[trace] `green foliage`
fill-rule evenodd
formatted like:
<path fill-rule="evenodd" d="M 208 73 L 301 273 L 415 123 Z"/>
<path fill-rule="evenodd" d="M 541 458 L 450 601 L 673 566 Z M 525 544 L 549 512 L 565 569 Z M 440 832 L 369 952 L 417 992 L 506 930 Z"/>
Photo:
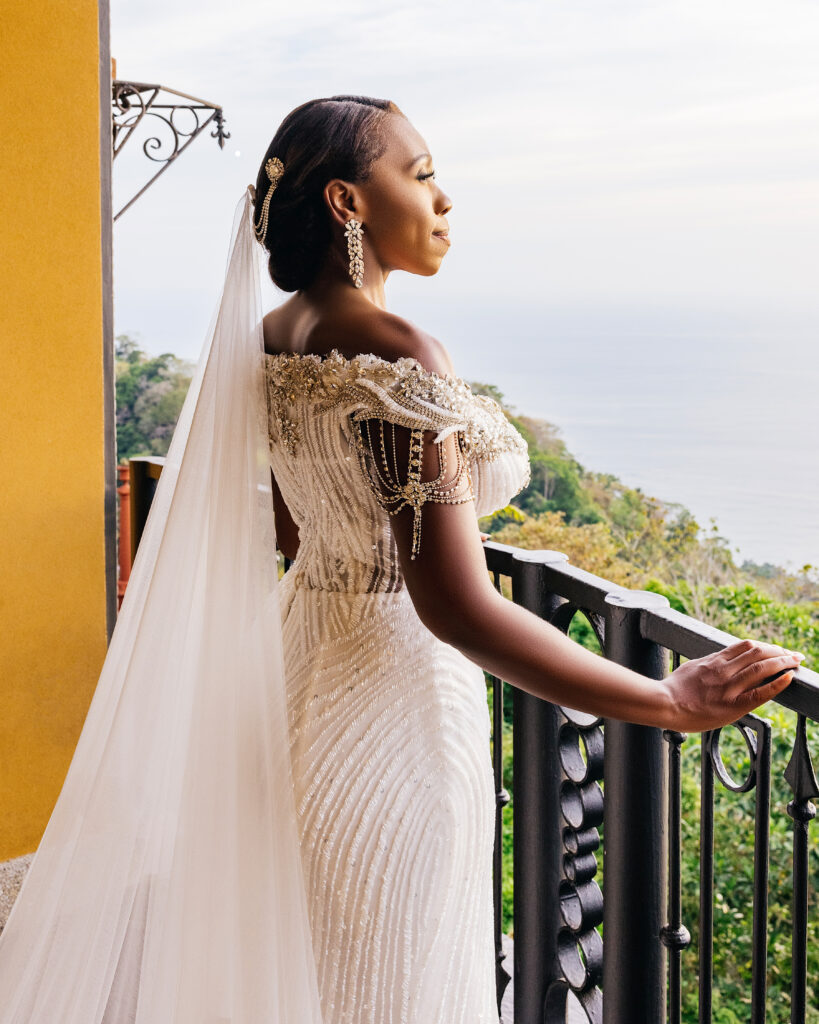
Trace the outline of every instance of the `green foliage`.
<path fill-rule="evenodd" d="M 514 505 L 510 504 L 500 509 L 489 515 L 479 519 L 479 527 L 482 532 L 494 533 L 498 531 L 508 524 L 520 524 L 524 522 L 526 518 L 525 514 L 518 508 Z"/>
<path fill-rule="evenodd" d="M 598 522 L 603 518 L 600 512 L 590 500 L 582 482 L 582 467 L 573 460 L 568 460 L 558 455 L 536 451 L 530 455 L 531 478 L 530 483 L 516 498 L 521 508 L 533 515 L 549 511 L 560 511 L 566 513 L 567 521 L 574 525 Z"/>
<path fill-rule="evenodd" d="M 819 661 L 819 608 L 815 602 L 788 603 L 777 600 L 750 582 L 718 586 L 708 583 L 704 586 L 709 622 L 732 635 L 761 640 L 805 653 L 807 663 Z M 686 614 L 694 614 L 692 607 L 693 592 L 690 583 L 683 578 L 672 584 L 652 577 L 643 587 L 668 597 L 672 607 Z"/>
<path fill-rule="evenodd" d="M 719 619 L 721 628 L 733 633 L 740 633 L 800 651 L 806 655 L 806 660 L 813 661 L 819 658 L 819 609 L 815 602 L 794 604 L 788 604 L 777 601 L 750 583 L 739 586 L 723 586 L 711 588 L 709 602 L 715 617 Z"/>
<path fill-rule="evenodd" d="M 193 370 L 192 365 L 168 353 L 149 358 L 128 335 L 119 335 L 116 340 L 115 354 L 116 396 L 116 425 L 118 461 L 123 462 L 132 457 L 140 455 L 165 455 L 187 392 Z"/>
<path fill-rule="evenodd" d="M 510 795 L 510 799 L 502 811 L 502 928 L 505 933 L 513 934 L 513 898 L 514 888 L 513 865 L 514 806 L 513 793 L 514 789 L 513 766 L 512 687 L 502 683 L 504 696 L 503 735 L 503 785 Z M 490 719 L 492 715 L 492 677 L 485 673 L 487 684 L 487 701 Z M 490 744 L 492 757 L 494 758 L 494 745 Z"/>

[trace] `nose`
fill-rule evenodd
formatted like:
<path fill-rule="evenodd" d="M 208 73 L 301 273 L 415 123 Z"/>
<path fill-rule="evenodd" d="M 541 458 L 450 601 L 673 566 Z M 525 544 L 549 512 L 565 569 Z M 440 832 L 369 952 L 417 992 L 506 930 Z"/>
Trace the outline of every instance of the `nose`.
<path fill-rule="evenodd" d="M 441 216 L 449 213 L 452 207 L 452 202 L 449 196 L 439 188 L 439 197 L 437 207 L 437 211 Z"/>

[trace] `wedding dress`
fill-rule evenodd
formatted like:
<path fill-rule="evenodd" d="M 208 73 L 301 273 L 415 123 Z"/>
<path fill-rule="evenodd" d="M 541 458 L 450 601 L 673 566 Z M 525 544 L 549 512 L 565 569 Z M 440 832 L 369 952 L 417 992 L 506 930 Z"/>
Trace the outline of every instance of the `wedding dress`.
<path fill-rule="evenodd" d="M 494 400 L 473 393 L 463 379 L 427 372 L 412 358 L 389 362 L 368 353 L 345 359 L 336 349 L 326 357 L 288 353 L 266 356 L 271 462 L 281 493 L 299 528 L 299 553 L 281 583 L 289 731 L 302 859 L 325 1024 L 497 1024 L 492 884 L 495 791 L 490 753 L 490 722 L 483 670 L 422 625 L 403 581 L 387 511 L 421 473 L 394 459 L 390 424 L 432 433 L 438 443 L 455 431 L 463 461 L 445 470 L 418 503 L 416 515 L 423 521 L 423 501 L 474 495 L 476 515 L 484 515 L 504 505 L 529 481 L 528 447 Z"/>
<path fill-rule="evenodd" d="M 379 430 L 395 424 L 459 438 L 458 481 L 474 493 L 477 515 L 502 507 L 529 479 L 526 445 L 494 401 L 473 394 L 463 380 L 427 373 L 415 361 L 264 354 L 260 278 L 263 251 L 254 238 L 251 195 L 246 192 L 236 209 L 223 291 L 167 455 L 102 672 L 60 795 L 0 939 L 0 1024 L 496 1024 L 491 886 L 494 792 L 489 756 L 489 722 L 482 671 L 420 624 L 402 579 L 389 524 L 389 479 L 416 503 L 416 525 L 424 516 L 413 465 L 379 479 Z M 301 532 L 298 558 L 278 582 L 270 466 Z M 433 485 L 424 499 L 447 500 Z"/>

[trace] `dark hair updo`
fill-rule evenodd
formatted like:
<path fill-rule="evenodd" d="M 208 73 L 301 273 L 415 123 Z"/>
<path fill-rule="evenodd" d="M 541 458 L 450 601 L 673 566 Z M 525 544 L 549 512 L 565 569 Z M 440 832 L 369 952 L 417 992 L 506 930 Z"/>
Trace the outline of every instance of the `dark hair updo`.
<path fill-rule="evenodd" d="M 269 202 L 267 228 L 262 242 L 269 254 L 269 273 L 276 286 L 287 293 L 306 288 L 315 278 L 325 258 L 332 239 L 330 217 L 323 198 L 323 189 L 329 180 L 339 178 L 355 184 L 368 180 L 373 163 L 385 152 L 386 144 L 381 127 L 387 113 L 405 115 L 392 101 L 362 96 L 342 95 L 308 101 L 296 108 L 284 118 L 266 152 L 256 180 L 255 223 L 260 224 L 263 204 L 271 183 L 264 166 L 269 158 L 277 157 L 284 163 L 284 172 Z"/>

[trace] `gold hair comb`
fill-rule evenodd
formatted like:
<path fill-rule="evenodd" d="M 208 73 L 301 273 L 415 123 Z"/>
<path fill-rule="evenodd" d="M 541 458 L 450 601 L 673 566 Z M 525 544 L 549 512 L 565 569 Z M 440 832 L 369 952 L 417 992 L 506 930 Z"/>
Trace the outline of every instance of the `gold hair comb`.
<path fill-rule="evenodd" d="M 254 228 L 257 240 L 262 241 L 266 234 L 267 230 L 270 199 L 284 173 L 284 163 L 277 157 L 270 157 L 265 164 L 265 169 L 270 182 L 262 207 L 262 215 L 259 225 L 254 221 Z M 253 195 L 255 203 L 255 188 Z"/>

